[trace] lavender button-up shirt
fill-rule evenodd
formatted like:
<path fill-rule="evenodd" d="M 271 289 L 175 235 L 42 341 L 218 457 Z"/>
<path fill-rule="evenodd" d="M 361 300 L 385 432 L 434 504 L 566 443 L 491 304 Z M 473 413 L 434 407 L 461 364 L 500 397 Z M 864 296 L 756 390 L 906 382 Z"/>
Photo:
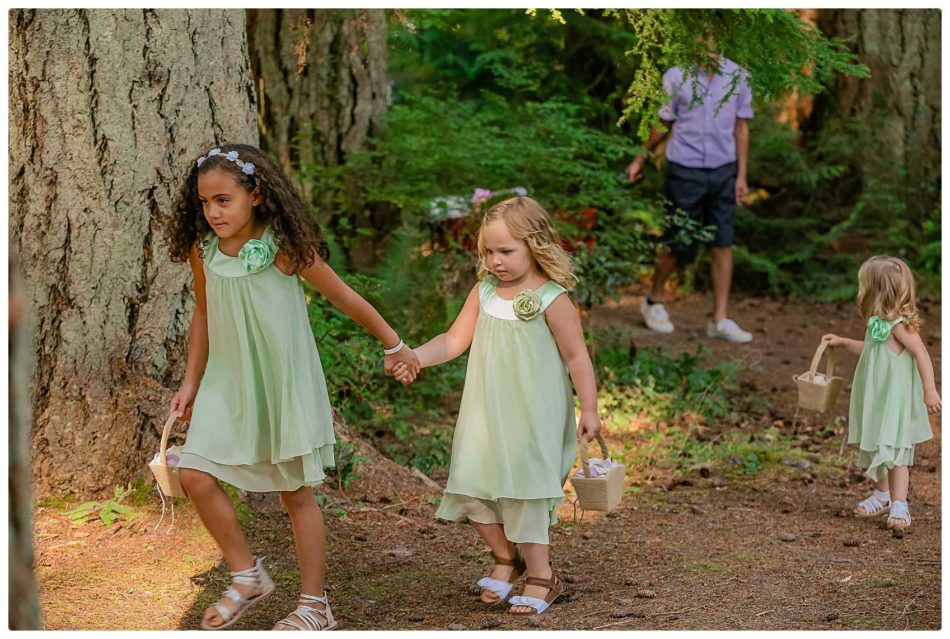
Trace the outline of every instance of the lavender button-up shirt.
<path fill-rule="evenodd" d="M 679 66 L 670 68 L 663 76 L 663 88 L 672 98 L 671 102 L 663 106 L 659 112 L 660 119 L 675 122 L 666 151 L 667 160 L 692 168 L 717 168 L 736 160 L 736 145 L 734 131 L 736 118 L 749 119 L 753 117 L 751 89 L 748 82 L 748 72 L 730 60 L 721 57 L 718 73 L 710 78 L 700 68 L 688 74 Z M 731 89 L 731 94 L 724 104 L 719 105 Z M 733 90 L 733 77 L 737 73 L 738 81 Z"/>

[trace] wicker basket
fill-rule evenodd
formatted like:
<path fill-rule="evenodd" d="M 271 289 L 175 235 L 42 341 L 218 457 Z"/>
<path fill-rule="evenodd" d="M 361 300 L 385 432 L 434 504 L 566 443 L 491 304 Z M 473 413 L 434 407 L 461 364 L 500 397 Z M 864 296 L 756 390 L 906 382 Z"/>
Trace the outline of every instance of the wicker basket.
<path fill-rule="evenodd" d="M 581 464 L 585 477 L 572 477 L 571 481 L 580 506 L 584 510 L 589 510 L 611 512 L 619 505 L 624 485 L 625 466 L 619 464 L 612 467 L 605 476 L 590 478 L 589 458 L 587 445 L 582 444 L 579 449 Z M 606 442 L 599 433 L 596 437 L 605 460 L 608 456 Z"/>
<path fill-rule="evenodd" d="M 813 357 L 809 371 L 793 378 L 798 387 L 800 408 L 822 412 L 829 411 L 834 405 L 844 380 L 840 377 L 834 376 L 834 347 L 829 347 L 827 341 L 822 340 Z M 822 375 L 817 371 L 822 355 L 827 350 L 826 372 Z"/>
<path fill-rule="evenodd" d="M 158 462 L 150 463 L 149 466 L 155 477 L 161 491 L 165 496 L 172 497 L 184 497 L 186 494 L 179 480 L 177 467 L 168 465 L 166 456 L 167 448 L 167 443 L 172 427 L 176 420 L 176 416 L 171 414 L 164 425 L 160 448 L 160 458 Z"/>

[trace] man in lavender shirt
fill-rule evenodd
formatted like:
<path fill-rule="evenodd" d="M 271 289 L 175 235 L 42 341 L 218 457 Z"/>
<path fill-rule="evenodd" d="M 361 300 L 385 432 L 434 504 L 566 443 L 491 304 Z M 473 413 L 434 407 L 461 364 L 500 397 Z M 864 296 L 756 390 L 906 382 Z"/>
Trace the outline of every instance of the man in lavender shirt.
<path fill-rule="evenodd" d="M 652 129 L 644 146 L 649 153 L 670 133 L 671 138 L 666 148 L 667 166 L 664 189 L 669 209 L 680 209 L 704 226 L 712 224 L 716 228 L 711 251 L 711 269 L 715 299 L 713 317 L 707 324 L 707 335 L 738 343 L 750 342 L 753 336 L 727 317 L 727 307 L 733 267 L 732 248 L 736 203 L 747 195 L 748 121 L 753 115 L 747 72 L 732 61 L 710 52 L 707 58 L 691 68 L 673 67 L 663 75 L 663 85 L 672 100 L 661 108 L 659 115 L 665 131 Z M 663 239 L 666 249 L 658 251 L 651 291 L 639 309 L 649 329 L 670 334 L 674 327 L 663 304 L 665 282 L 675 269 L 680 258 L 686 260 L 695 257 L 695 242 L 688 245 L 675 242 L 676 229 L 668 229 Z M 646 157 L 638 155 L 626 170 L 630 181 L 640 180 Z"/>

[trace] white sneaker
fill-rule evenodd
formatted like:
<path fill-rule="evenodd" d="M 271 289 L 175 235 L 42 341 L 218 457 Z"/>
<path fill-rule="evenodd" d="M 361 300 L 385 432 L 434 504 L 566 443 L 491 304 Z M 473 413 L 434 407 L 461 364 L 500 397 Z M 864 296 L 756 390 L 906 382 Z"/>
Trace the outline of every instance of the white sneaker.
<path fill-rule="evenodd" d="M 752 341 L 753 337 L 751 333 L 743 330 L 731 319 L 725 318 L 714 324 L 711 320 L 707 324 L 707 337 L 723 339 L 735 343 L 747 343 Z"/>
<path fill-rule="evenodd" d="M 659 303 L 650 304 L 644 299 L 640 306 L 640 311 L 647 327 L 653 331 L 663 333 L 673 333 L 674 327 L 663 304 Z"/>

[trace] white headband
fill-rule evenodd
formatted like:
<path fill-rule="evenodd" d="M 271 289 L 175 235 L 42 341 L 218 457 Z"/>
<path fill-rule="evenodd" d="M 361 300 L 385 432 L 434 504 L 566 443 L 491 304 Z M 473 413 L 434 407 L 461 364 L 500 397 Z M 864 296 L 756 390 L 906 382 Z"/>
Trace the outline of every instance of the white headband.
<path fill-rule="evenodd" d="M 255 165 L 250 162 L 244 162 L 240 160 L 238 152 L 236 150 L 232 150 L 224 155 L 225 158 L 235 163 L 241 168 L 243 173 L 249 175 L 254 175 L 255 171 Z M 197 159 L 197 166 L 200 167 L 204 161 L 210 158 L 221 154 L 221 149 L 217 147 L 210 150 L 206 156 L 202 156 Z"/>

